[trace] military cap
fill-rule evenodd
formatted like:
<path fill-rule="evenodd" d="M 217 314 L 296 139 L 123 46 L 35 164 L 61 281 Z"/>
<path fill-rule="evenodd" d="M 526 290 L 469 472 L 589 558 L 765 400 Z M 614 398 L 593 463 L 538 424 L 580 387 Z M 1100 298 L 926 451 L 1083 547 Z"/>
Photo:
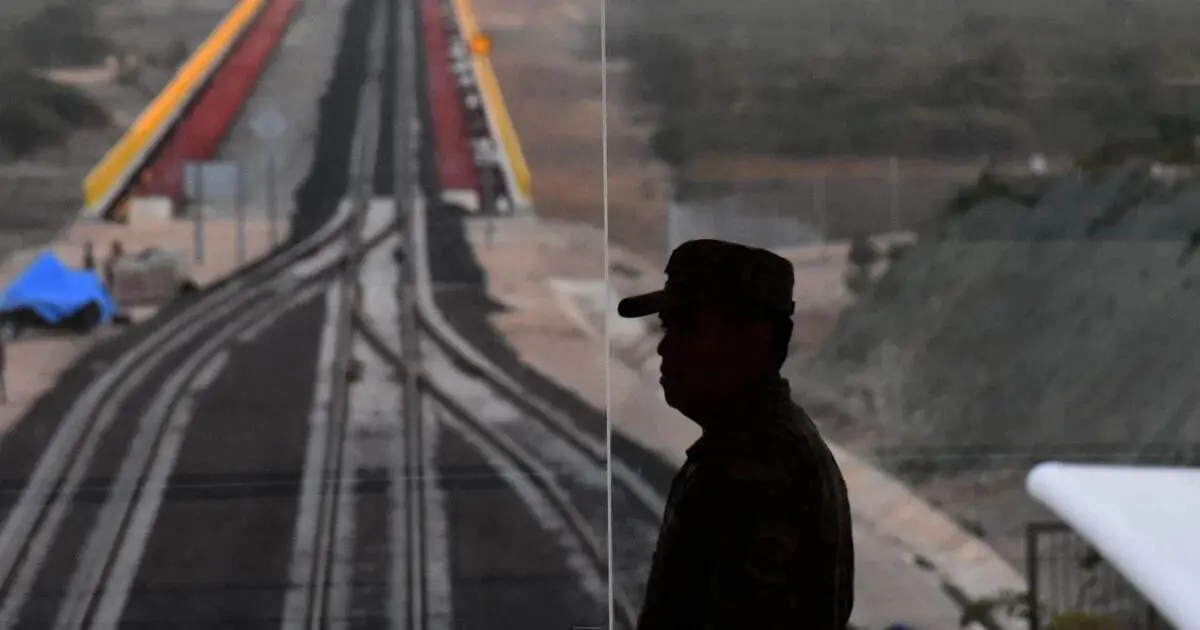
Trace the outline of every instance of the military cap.
<path fill-rule="evenodd" d="M 623 299 L 618 303 L 618 315 L 628 318 L 637 318 L 659 313 L 664 309 L 714 308 L 746 313 L 790 316 L 794 311 L 793 291 L 795 270 L 789 261 L 767 250 L 715 239 L 700 239 L 684 242 L 673 251 L 666 266 L 667 279 L 663 289 Z"/>

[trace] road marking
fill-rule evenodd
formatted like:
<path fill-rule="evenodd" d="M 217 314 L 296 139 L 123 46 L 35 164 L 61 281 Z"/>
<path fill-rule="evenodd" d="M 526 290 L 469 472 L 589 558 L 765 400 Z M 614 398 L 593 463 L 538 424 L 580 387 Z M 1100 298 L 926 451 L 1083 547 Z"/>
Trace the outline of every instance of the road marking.
<path fill-rule="evenodd" d="M 422 341 L 423 369 L 428 376 L 448 391 L 452 391 L 460 404 L 478 414 L 481 419 L 493 426 L 524 422 L 529 419 L 524 413 L 495 393 L 484 380 L 475 375 L 466 372 L 432 340 L 425 337 Z"/>
<path fill-rule="evenodd" d="M 391 565 L 388 606 L 389 618 L 395 626 L 405 627 L 410 596 L 408 585 L 410 567 L 408 550 L 409 544 L 408 529 L 404 524 L 408 510 L 408 490 L 405 477 L 408 464 L 407 450 L 402 439 L 398 437 L 393 443 L 392 456 L 393 463 L 389 470 L 389 497 L 391 501 L 389 513 L 390 530 L 392 534 L 391 545 Z"/>
<path fill-rule="evenodd" d="M 305 627 L 308 595 L 311 586 L 312 564 L 314 558 L 321 492 L 324 473 L 325 450 L 330 423 L 335 348 L 337 339 L 338 314 L 342 298 L 342 285 L 335 282 L 326 293 L 326 317 L 321 336 L 315 381 L 314 403 L 310 415 L 310 428 L 289 571 L 289 584 L 282 613 L 282 626 L 288 630 L 300 630 Z"/>
<path fill-rule="evenodd" d="M 485 425 L 478 429 L 463 422 L 453 414 L 441 409 L 439 404 L 437 417 L 443 425 L 455 432 L 481 454 L 493 469 L 505 473 L 504 478 L 530 511 L 539 524 L 556 540 L 566 554 L 566 564 L 579 578 L 582 589 L 598 602 L 604 602 L 608 596 L 607 576 L 600 574 L 590 561 L 581 541 L 570 530 L 567 524 L 528 476 L 521 474 L 521 469 L 510 456 L 492 445 L 491 441 L 482 435 Z M 509 449 L 519 452 L 523 449 L 504 434 L 493 429 L 487 431 L 491 437 Z M 551 479 L 555 476 L 534 458 L 527 462 L 537 475 Z"/>
<path fill-rule="evenodd" d="M 287 275 L 300 280 L 311 278 L 324 269 L 333 261 L 344 255 L 346 249 L 343 239 L 338 239 L 332 246 L 324 248 L 316 254 L 291 266 Z M 349 214 L 353 209 L 352 201 L 346 196 L 339 204 L 339 213 Z M 282 278 L 277 282 L 283 282 Z"/>
<path fill-rule="evenodd" d="M 349 425 L 338 448 L 342 449 L 342 466 L 338 480 L 337 501 L 331 553 L 331 567 L 328 605 L 325 628 L 333 630 L 343 630 L 348 627 L 348 621 L 354 575 L 354 563 L 356 534 L 357 496 L 355 490 L 360 454 L 355 442 L 356 428 L 352 414 L 343 419 Z M 353 392 L 359 388 L 349 383 L 350 393 L 350 406 L 353 400 Z M 356 356 L 356 344 L 351 343 L 351 357 Z M 353 414 L 352 406 L 348 411 Z"/>
<path fill-rule="evenodd" d="M 270 303 L 247 312 L 224 327 L 174 371 L 158 392 L 150 409 L 142 418 L 140 427 L 89 537 L 69 586 L 66 600 L 74 605 L 61 607 L 54 628 L 63 629 L 84 627 L 91 598 L 99 591 L 100 595 L 91 629 L 114 630 L 118 626 L 176 463 L 193 416 L 192 398 L 207 377 L 214 378 L 223 354 L 216 350 L 230 342 L 245 323 L 262 317 L 273 322 L 316 294 L 319 289 L 312 288 L 291 298 L 282 308 Z M 105 577 L 103 568 L 113 558 L 111 571 Z M 128 517 L 129 525 L 122 533 L 122 526 Z"/>
<path fill-rule="evenodd" d="M 369 380 L 381 373 L 377 366 L 368 366 L 372 356 L 360 341 L 352 343 L 352 355 L 363 361 L 362 380 L 349 386 L 349 395 L 346 434 L 342 442 L 342 473 L 337 481 L 339 485 L 329 606 L 329 623 L 331 628 L 345 628 L 349 617 L 356 560 L 357 516 L 356 479 L 375 438 L 366 426 L 377 409 L 394 410 L 400 408 L 398 395 L 389 404 L 388 393 L 395 393 L 396 386 L 384 379 L 381 386 L 371 388 Z M 364 316 L 387 319 L 386 298 L 392 293 L 374 284 L 379 280 L 386 280 L 386 270 L 395 268 L 391 253 L 398 239 L 394 234 L 367 253 L 359 272 L 359 284 L 362 290 Z M 374 235 L 392 228 L 395 204 L 385 199 L 371 199 L 367 206 L 363 226 L 364 233 Z"/>
<path fill-rule="evenodd" d="M 408 537 L 411 530 L 405 521 L 411 516 L 407 475 L 410 457 L 403 435 L 402 419 L 403 389 L 382 375 L 391 374 L 392 369 L 372 352 L 363 352 L 365 379 L 356 386 L 352 407 L 356 417 L 375 415 L 382 419 L 387 437 L 381 461 L 370 461 L 387 467 L 389 478 L 389 502 L 388 519 L 390 566 L 387 610 L 392 627 L 405 627 L 410 600 L 409 577 L 420 578 L 424 568 L 411 566 L 416 559 L 408 552 L 413 541 Z M 398 233 L 388 238 L 378 247 L 368 254 L 360 271 L 359 280 L 364 292 L 362 314 L 385 345 L 397 350 L 401 347 L 399 290 L 401 281 L 399 268 L 391 254 L 401 241 Z M 371 204 L 367 223 L 391 223 L 395 218 L 396 203 L 390 201 L 385 204 Z"/>
<path fill-rule="evenodd" d="M 417 304 L 429 331 L 454 348 L 456 354 L 487 375 L 488 379 L 497 385 L 503 394 L 512 398 L 527 401 L 564 436 L 569 436 L 569 441 L 595 461 L 608 462 L 612 483 L 621 483 L 639 504 L 653 511 L 658 511 L 665 502 L 665 497 L 622 460 L 609 458 L 604 440 L 581 430 L 574 421 L 529 392 L 472 346 L 447 322 L 438 307 L 433 295 L 426 228 L 427 210 L 423 197 L 417 196 L 413 203 L 414 261 L 417 274 Z"/>
<path fill-rule="evenodd" d="M 148 358 L 137 353 L 126 355 L 114 366 L 99 377 L 97 384 L 117 378 L 117 373 L 129 370 L 125 357 L 141 360 L 97 411 L 96 407 L 102 393 L 108 386 L 86 392 L 79 407 L 73 407 L 63 425 L 81 418 L 93 420 L 91 426 L 60 427 L 60 430 L 76 430 L 84 435 L 68 437 L 60 433 L 44 454 L 38 470 L 27 484 L 18 505 L 5 524 L 3 537 L 17 540 L 23 535 L 27 537 L 22 541 L 26 554 L 23 559 L 16 555 L 3 558 L 10 563 L 5 574 L 17 573 L 0 609 L 0 628 L 8 629 L 15 625 L 58 532 L 70 509 L 72 499 L 85 478 L 104 435 L 116 419 L 122 402 L 158 367 L 165 356 L 186 342 L 204 326 L 205 320 L 197 320 L 185 325 L 168 340 L 153 347 L 160 354 L 149 354 Z M 52 453 L 68 467 L 60 489 L 55 495 L 50 483 L 43 481 L 42 466 L 58 465 L 56 461 L 47 459 Z M 32 511 L 38 506 L 24 501 L 37 501 L 39 496 L 49 507 L 40 527 L 34 530 L 36 513 L 21 512 L 22 507 Z M 220 317 L 242 305 L 243 301 L 232 301 L 217 309 L 212 317 Z M 74 453 L 68 453 L 68 440 L 80 444 Z M 70 605 L 67 598 L 63 605 Z"/>
<path fill-rule="evenodd" d="M 236 295 L 247 286 L 244 279 L 235 278 L 155 331 L 98 375 L 70 409 L 59 426 L 0 531 L 0 576 L 13 579 L 0 610 L 0 629 L 10 629 L 15 623 L 69 507 L 69 502 L 86 473 L 99 441 L 117 413 L 109 405 L 99 408 L 104 397 L 116 386 L 115 398 L 121 398 L 157 364 L 152 358 L 165 346 L 173 348 L 184 342 L 208 320 L 241 305 Z M 318 243 L 345 224 L 349 216 L 348 207 L 343 209 L 298 245 L 299 249 Z M 285 254 L 280 258 L 266 264 L 268 269 L 295 259 L 294 254 Z M 54 480 L 62 479 L 62 487 L 56 490 Z M 44 519 L 38 529 L 34 531 L 44 510 Z M 208 318 L 194 318 L 206 314 Z"/>
<path fill-rule="evenodd" d="M 227 349 L 220 352 L 211 359 L 200 372 L 193 381 L 191 390 L 197 393 L 202 392 L 210 388 L 223 371 L 228 364 L 230 359 L 230 353 Z"/>
<path fill-rule="evenodd" d="M 435 416 L 433 401 L 425 395 L 422 401 L 423 408 L 422 419 L 424 425 L 422 449 L 425 454 L 421 472 L 421 479 L 424 484 L 425 500 L 424 511 L 426 522 L 426 557 L 423 569 L 427 596 L 426 619 L 428 623 L 427 630 L 449 630 L 453 628 L 451 571 L 448 533 L 449 523 L 446 508 L 446 498 L 433 463 L 433 457 L 438 451 L 441 427 Z"/>
<path fill-rule="evenodd" d="M 376 197 L 369 200 L 363 227 L 364 234 L 371 235 L 381 234 L 386 229 L 394 229 L 393 225 L 396 218 L 396 202 L 391 198 Z M 368 236 L 363 240 L 370 240 L 372 236 Z"/>

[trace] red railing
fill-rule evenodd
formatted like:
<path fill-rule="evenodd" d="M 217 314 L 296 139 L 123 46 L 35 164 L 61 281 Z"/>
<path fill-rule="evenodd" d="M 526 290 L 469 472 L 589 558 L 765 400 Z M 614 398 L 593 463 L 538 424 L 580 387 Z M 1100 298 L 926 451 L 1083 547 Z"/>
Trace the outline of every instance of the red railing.
<path fill-rule="evenodd" d="M 467 133 L 466 112 L 457 80 L 451 71 L 449 51 L 449 40 L 446 34 L 440 0 L 422 0 L 421 9 L 429 101 L 439 183 L 442 194 L 460 192 L 478 193 L 480 185 L 472 147 Z"/>
<path fill-rule="evenodd" d="M 166 196 L 177 201 L 182 199 L 184 166 L 189 162 L 208 160 L 215 155 L 246 101 L 252 94 L 273 53 L 281 41 L 300 0 L 268 0 L 257 20 L 248 28 L 225 61 L 216 72 L 203 92 L 198 96 L 151 163 L 141 174 L 141 182 L 136 190 L 138 195 Z"/>

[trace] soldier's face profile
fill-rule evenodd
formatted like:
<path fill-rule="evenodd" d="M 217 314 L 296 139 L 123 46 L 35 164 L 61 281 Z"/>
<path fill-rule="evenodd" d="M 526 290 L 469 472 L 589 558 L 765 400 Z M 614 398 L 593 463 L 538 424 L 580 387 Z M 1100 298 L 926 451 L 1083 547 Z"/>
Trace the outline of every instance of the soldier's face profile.
<path fill-rule="evenodd" d="M 719 313 L 707 311 L 689 312 L 665 312 L 660 315 L 664 332 L 657 351 L 662 359 L 660 380 L 667 403 L 674 408 L 693 418 L 706 407 L 720 402 L 738 389 L 748 377 L 760 353 L 757 347 L 762 336 L 754 323 L 734 322 Z"/>

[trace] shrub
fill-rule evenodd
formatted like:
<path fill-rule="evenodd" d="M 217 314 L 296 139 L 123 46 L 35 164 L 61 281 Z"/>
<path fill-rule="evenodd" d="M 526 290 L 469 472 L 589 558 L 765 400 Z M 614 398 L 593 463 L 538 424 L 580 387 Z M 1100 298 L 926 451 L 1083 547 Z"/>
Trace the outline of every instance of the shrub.
<path fill-rule="evenodd" d="M 0 70 L 0 149 L 11 156 L 21 157 L 45 146 L 62 142 L 76 129 L 105 126 L 110 120 L 108 114 L 100 105 L 76 88 L 61 85 L 35 75 L 24 69 L 8 67 Z"/>
<path fill-rule="evenodd" d="M 93 2 L 65 1 L 51 5 L 26 22 L 9 27 L 5 45 L 7 52 L 35 66 L 42 67 L 69 65 L 85 65 L 99 63 L 112 48 L 111 43 L 104 37 L 96 33 Z"/>
<path fill-rule="evenodd" d="M 1111 616 L 1081 612 L 1068 612 L 1056 615 L 1049 621 L 1049 630 L 1119 630 L 1119 625 Z"/>

